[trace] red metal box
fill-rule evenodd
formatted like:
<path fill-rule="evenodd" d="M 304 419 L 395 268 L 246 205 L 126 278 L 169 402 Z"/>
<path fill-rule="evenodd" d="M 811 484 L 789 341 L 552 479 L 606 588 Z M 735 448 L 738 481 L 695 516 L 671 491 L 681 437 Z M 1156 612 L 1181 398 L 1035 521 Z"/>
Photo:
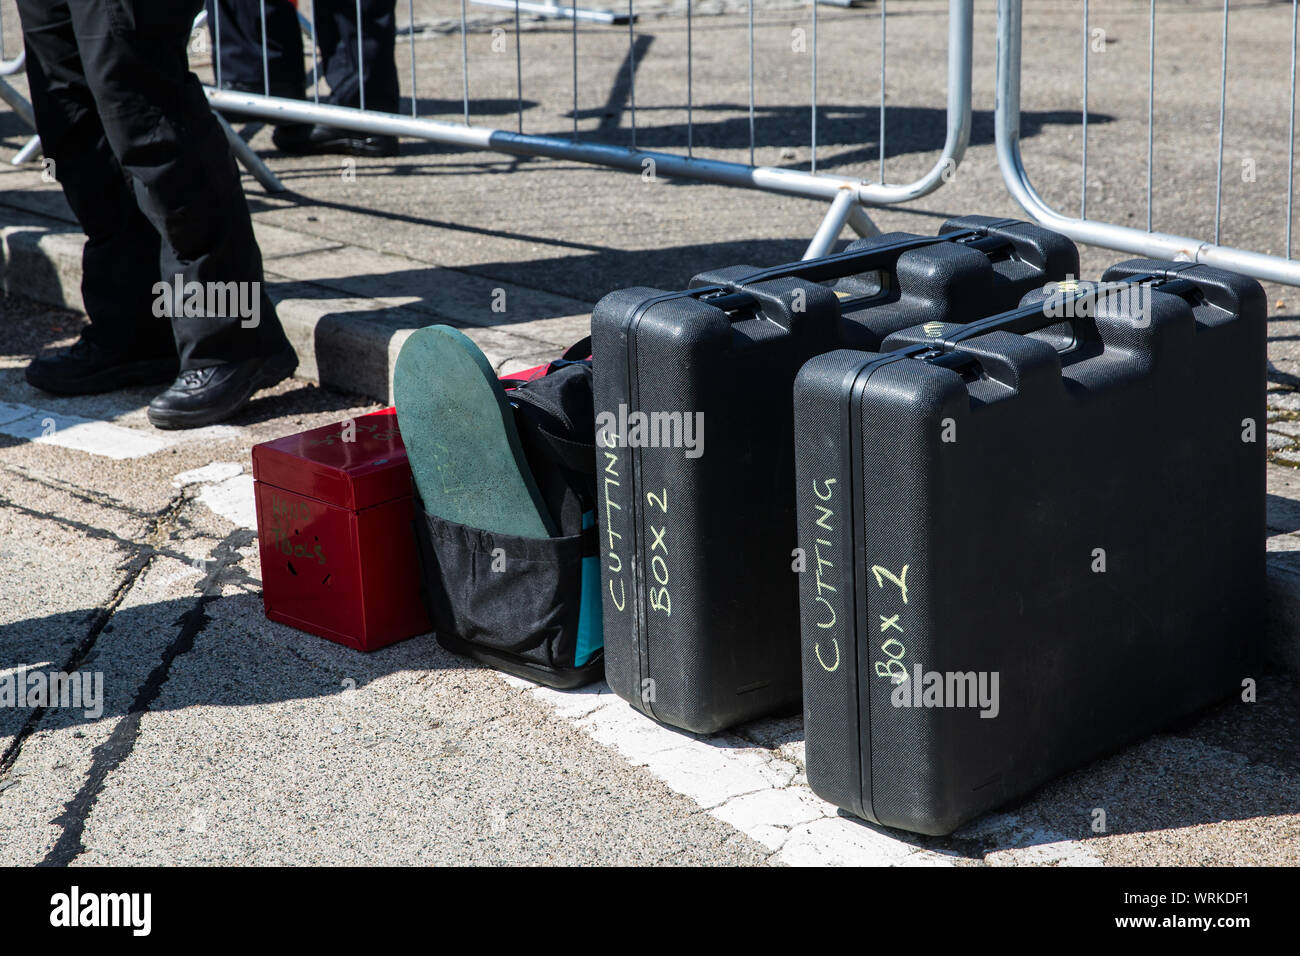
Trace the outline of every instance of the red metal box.
<path fill-rule="evenodd" d="M 431 629 L 419 595 L 417 560 L 411 524 L 413 513 L 411 475 L 393 407 L 361 417 L 255 445 L 252 452 L 265 613 L 269 618 L 363 651 L 371 651 Z"/>

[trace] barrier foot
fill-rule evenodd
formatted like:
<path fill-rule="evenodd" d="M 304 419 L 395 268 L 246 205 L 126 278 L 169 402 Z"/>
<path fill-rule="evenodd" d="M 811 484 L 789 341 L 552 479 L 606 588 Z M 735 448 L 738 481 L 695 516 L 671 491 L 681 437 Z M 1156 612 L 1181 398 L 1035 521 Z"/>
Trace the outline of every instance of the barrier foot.
<path fill-rule="evenodd" d="M 880 235 L 881 231 L 867 213 L 865 208 L 859 204 L 854 204 L 851 209 L 846 221 L 849 226 L 859 237 L 864 238 Z"/>
<path fill-rule="evenodd" d="M 35 120 L 31 104 L 22 96 L 14 86 L 4 79 L 0 79 L 0 100 L 8 104 L 26 125 L 35 130 Z"/>
<path fill-rule="evenodd" d="M 14 156 L 11 161 L 12 165 L 17 166 L 21 166 L 35 158 L 41 151 L 41 141 L 39 136 L 33 136 L 28 141 Z"/>
<path fill-rule="evenodd" d="M 846 222 L 860 235 L 873 235 L 879 232 L 857 200 L 854 189 L 844 188 L 837 193 L 802 258 L 806 260 L 823 257 L 828 254 L 836 241 Z"/>
<path fill-rule="evenodd" d="M 237 159 L 262 186 L 268 192 L 275 193 L 287 191 L 282 183 L 257 155 L 248 143 L 244 141 L 221 114 L 214 110 L 213 114 L 221 125 Z"/>

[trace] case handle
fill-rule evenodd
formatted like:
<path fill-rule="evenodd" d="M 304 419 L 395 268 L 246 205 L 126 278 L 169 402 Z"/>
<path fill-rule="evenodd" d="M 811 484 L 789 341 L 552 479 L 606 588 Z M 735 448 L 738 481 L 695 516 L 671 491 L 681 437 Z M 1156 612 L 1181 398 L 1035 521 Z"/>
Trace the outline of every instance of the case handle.
<path fill-rule="evenodd" d="M 1072 320 L 1047 314 L 1044 305 L 1049 299 L 967 324 L 942 339 L 937 339 L 931 347 L 949 354 L 963 341 L 995 331 L 1005 331 L 1023 335 Z M 1109 288 L 1147 285 L 1154 289 L 1174 280 L 1155 274 L 1144 273 L 1131 276 L 1107 284 Z M 1058 301 L 1061 306 L 1077 303 L 1096 296 L 1098 283 L 1086 283 L 1079 286 L 1072 297 Z"/>
<path fill-rule="evenodd" d="M 782 278 L 797 278 L 812 282 L 819 282 L 892 267 L 904 252 L 945 243 L 963 243 L 986 253 L 1009 245 L 1008 240 L 976 229 L 964 229 L 936 236 L 915 236 L 863 249 L 847 251 L 818 259 L 793 262 L 763 270 L 746 277 L 734 284 L 751 285 Z M 752 294 L 730 286 L 714 285 L 692 290 L 690 296 L 726 312 L 752 311 L 760 304 Z"/>

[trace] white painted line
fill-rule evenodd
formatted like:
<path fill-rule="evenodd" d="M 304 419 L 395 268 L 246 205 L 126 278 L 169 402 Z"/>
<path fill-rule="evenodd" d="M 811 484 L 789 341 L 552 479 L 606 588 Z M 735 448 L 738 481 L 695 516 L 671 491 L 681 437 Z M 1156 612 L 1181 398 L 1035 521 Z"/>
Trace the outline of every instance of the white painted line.
<path fill-rule="evenodd" d="M 816 796 L 807 785 L 804 773 L 804 740 L 795 738 L 783 721 L 758 721 L 751 735 L 773 739 L 774 750 L 727 735 L 701 736 L 670 729 L 644 716 L 600 684 L 572 692 L 556 691 L 501 673 L 501 679 L 551 707 L 561 719 L 580 728 L 598 742 L 616 749 L 630 764 L 641 767 L 718 818 L 773 851 L 775 862 L 799 866 L 953 866 L 962 860 L 960 854 L 918 847 L 903 836 L 839 815 L 837 808 Z M 954 835 L 964 839 L 982 839 L 993 847 L 984 859 L 990 865 L 1102 865 L 1101 859 L 1084 844 L 1025 824 L 1014 814 L 995 814 L 970 823 Z"/>
<path fill-rule="evenodd" d="M 254 481 L 251 475 L 240 474 L 216 483 L 202 485 L 197 499 L 238 527 L 250 529 L 256 529 L 256 513 L 254 489 Z"/>
<path fill-rule="evenodd" d="M 4 403 L 0 408 L 0 433 L 38 443 L 62 447 L 119 460 L 141 457 L 154 453 L 175 443 L 175 439 L 106 422 L 66 415 L 19 404 Z"/>
<path fill-rule="evenodd" d="M 998 845 L 986 855 L 985 862 L 996 866 L 1019 865 L 1097 866 L 1104 865 L 1100 857 L 1084 844 L 1067 838 L 1061 834 L 1023 823 L 1018 815 L 1011 813 L 998 813 L 981 818 L 959 829 L 954 836 L 965 839 L 981 839 Z"/>
<path fill-rule="evenodd" d="M 177 474 L 172 481 L 173 486 L 180 487 L 194 483 L 213 483 L 220 482 L 239 475 L 243 473 L 243 467 L 239 463 L 229 462 L 215 462 L 202 467 Z"/>
<path fill-rule="evenodd" d="M 507 675 L 500 675 L 506 682 L 554 708 L 558 716 L 584 730 L 597 741 L 615 749 L 634 766 L 642 766 L 671 789 L 690 798 L 710 813 L 770 849 L 778 862 L 799 865 L 952 865 L 953 857 L 921 848 L 859 822 L 838 816 L 836 808 L 816 796 L 807 785 L 800 765 L 788 759 L 793 751 L 802 756 L 802 741 L 772 750 L 724 735 L 705 737 L 668 729 L 643 715 L 609 691 L 604 684 L 578 692 L 559 692 Z"/>

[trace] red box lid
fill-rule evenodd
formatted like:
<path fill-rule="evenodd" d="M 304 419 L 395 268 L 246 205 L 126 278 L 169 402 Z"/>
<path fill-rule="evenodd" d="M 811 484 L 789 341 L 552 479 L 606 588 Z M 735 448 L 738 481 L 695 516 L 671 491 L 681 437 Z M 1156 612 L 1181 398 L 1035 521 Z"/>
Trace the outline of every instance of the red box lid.
<path fill-rule="evenodd" d="M 394 408 L 390 407 L 350 420 L 355 429 L 354 440 L 345 440 L 348 421 L 328 425 L 256 445 L 252 449 L 253 475 L 255 479 L 291 492 L 321 500 L 349 510 L 358 510 L 411 494 L 411 478 L 406 452 L 400 436 Z"/>

